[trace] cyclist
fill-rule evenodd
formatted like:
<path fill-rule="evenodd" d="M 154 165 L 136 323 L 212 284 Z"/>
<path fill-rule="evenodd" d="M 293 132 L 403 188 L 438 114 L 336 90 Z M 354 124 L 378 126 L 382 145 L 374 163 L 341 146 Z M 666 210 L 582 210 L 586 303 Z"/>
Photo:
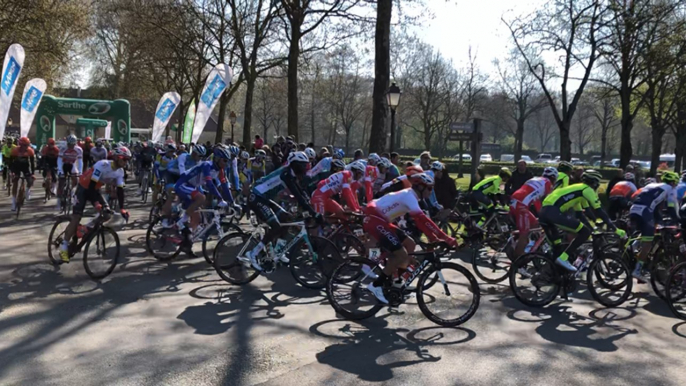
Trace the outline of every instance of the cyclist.
<path fill-rule="evenodd" d="M 457 246 L 456 240 L 445 234 L 420 208 L 419 201 L 428 197 L 433 189 L 434 179 L 426 173 L 412 175 L 409 180 L 412 187 L 388 194 L 378 199 L 371 201 L 364 210 L 365 216 L 363 230 L 391 254 L 381 273 L 367 288 L 381 302 L 387 304 L 388 302 L 383 293 L 383 287 L 389 283 L 394 273 L 398 270 L 405 271 L 410 262 L 410 257 L 408 253 L 414 252 L 415 244 L 413 240 L 405 235 L 403 231 L 393 224 L 394 220 L 409 213 L 419 229 L 432 241 L 442 240 L 452 246 Z"/>
<path fill-rule="evenodd" d="M 2 154 L 4 162 L 3 173 L 3 179 L 5 182 L 8 178 L 7 174 L 9 169 L 11 151 L 15 146 L 11 137 L 5 137 L 5 143 L 2 148 Z"/>
<path fill-rule="evenodd" d="M 254 181 L 258 180 L 266 175 L 266 153 L 263 149 L 259 149 L 255 151 L 255 156 L 249 159 L 248 164 L 252 174 Z"/>
<path fill-rule="evenodd" d="M 624 177 L 624 181 L 617 182 L 609 193 L 609 207 L 608 209 L 609 215 L 612 220 L 616 220 L 619 214 L 631 207 L 631 197 L 637 190 L 635 183 L 635 177 L 633 173 L 627 172 Z"/>
<path fill-rule="evenodd" d="M 577 234 L 575 238 L 563 252 L 556 258 L 556 263 L 570 271 L 575 272 L 576 268 L 568 261 L 569 255 L 574 253 L 590 236 L 594 227 L 582 214 L 583 209 L 591 221 L 595 221 L 596 215 L 601 218 L 608 228 L 615 231 L 620 236 L 625 236 L 625 231 L 617 229 L 603 209 L 596 191 L 599 187 L 602 176 L 597 170 L 587 170 L 581 177 L 582 182 L 563 188 L 555 189 L 549 196 L 544 199 L 542 208 L 539 215 L 539 221 L 554 245 L 561 244 L 561 238 L 557 228 Z M 575 217 L 567 215 L 569 211 L 574 211 Z"/>
<path fill-rule="evenodd" d="M 405 174 L 383 184 L 380 189 L 379 194 L 381 196 L 387 193 L 397 191 L 411 187 L 411 184 L 408 179 L 411 176 L 415 174 L 423 173 L 423 169 L 417 165 L 408 166 L 405 170 Z"/>
<path fill-rule="evenodd" d="M 314 168 L 317 163 L 316 157 L 317 157 L 316 151 L 313 148 L 307 147 L 304 151 L 307 156 L 309 160 L 310 166 L 312 168 Z"/>
<path fill-rule="evenodd" d="M 495 212 L 495 206 L 494 202 L 501 193 L 500 189 L 500 185 L 507 182 L 512 175 L 511 171 L 507 167 L 500 168 L 499 175 L 485 178 L 472 187 L 471 192 L 472 200 L 477 203 L 481 210 L 485 209 L 485 211 L 476 226 L 482 227 L 487 219 Z"/>
<path fill-rule="evenodd" d="M 180 230 L 187 228 L 185 224 L 190 218 L 190 223 L 191 231 L 197 231 L 200 220 L 200 216 L 196 214 L 196 210 L 202 206 L 205 202 L 206 198 L 201 189 L 201 185 L 209 192 L 219 199 L 218 207 L 223 208 L 228 206 L 227 200 L 232 201 L 228 183 L 225 172 L 230 162 L 232 156 L 226 148 L 219 146 L 213 150 L 213 159 L 210 161 L 202 161 L 182 175 L 180 175 L 174 187 L 174 191 L 182 203 L 185 213 L 176 224 Z M 194 256 L 191 249 L 192 245 L 191 239 L 185 237 L 181 247 L 189 256 Z M 222 189 L 222 193 L 220 193 L 214 180 L 217 179 Z"/>
<path fill-rule="evenodd" d="M 100 188 L 106 184 L 115 184 L 118 201 L 119 201 L 120 213 L 127 222 L 130 214 L 124 208 L 124 168 L 132 156 L 130 150 L 125 147 L 121 146 L 111 152 L 113 160 L 100 160 L 84 173 L 81 177 L 75 193 L 75 201 L 70 222 L 65 231 L 63 242 L 60 249 L 60 255 L 62 262 L 67 263 L 70 261 L 68 248 L 69 242 L 73 237 L 80 222 L 85 208 L 86 202 L 90 202 L 96 208 L 101 206 L 103 210 L 109 211 L 109 205 L 102 195 Z"/>
<path fill-rule="evenodd" d="M 444 173 L 445 165 L 439 161 L 434 161 L 431 165 L 430 170 L 425 172 L 434 178 L 434 181 L 442 177 L 443 171 Z M 438 203 L 436 196 L 435 191 L 433 191 L 429 197 L 428 202 L 432 208 L 434 208 L 438 211 L 443 211 L 443 206 Z"/>
<path fill-rule="evenodd" d="M 379 174 L 379 169 L 376 167 L 381 160 L 377 153 L 371 153 L 368 157 L 366 163 L 365 173 L 363 181 L 364 195 L 366 202 L 371 202 L 374 197 L 374 184 L 378 178 Z M 359 160 L 363 162 L 363 160 Z"/>
<path fill-rule="evenodd" d="M 91 137 L 87 136 L 84 140 L 83 146 L 79 145 L 82 147 L 83 153 L 84 164 L 86 169 L 91 165 L 91 150 L 93 149 L 94 145 L 93 145 Z"/>
<path fill-rule="evenodd" d="M 677 198 L 680 202 L 684 202 L 684 198 L 686 197 L 686 171 L 684 171 L 681 176 L 681 180 L 677 186 L 676 189 Z"/>
<path fill-rule="evenodd" d="M 181 175 L 189 171 L 203 160 L 207 155 L 207 149 L 202 145 L 197 145 L 193 147 L 190 155 L 186 152 L 184 152 L 168 164 L 165 179 L 165 184 L 164 188 L 167 193 L 167 197 L 161 209 L 161 213 L 164 217 L 161 223 L 163 227 L 168 228 L 174 225 L 170 222 L 172 205 L 175 197 L 174 190 L 175 185 Z"/>
<path fill-rule="evenodd" d="M 18 142 L 18 146 L 11 149 L 10 158 L 11 171 L 13 175 L 12 198 L 12 211 L 16 211 L 16 199 L 20 174 L 23 175 L 27 182 L 26 199 L 30 201 L 31 193 L 31 188 L 33 183 L 35 168 L 35 154 L 30 141 L 27 137 L 21 137 Z"/>
<path fill-rule="evenodd" d="M 99 161 L 107 158 L 107 150 L 103 145 L 103 143 L 101 139 L 97 139 L 95 143 L 95 147 L 91 149 L 90 153 L 91 159 L 91 161 L 93 165 Z"/>
<path fill-rule="evenodd" d="M 342 198 L 350 209 L 357 212 L 361 209 L 352 188 L 355 182 L 360 181 L 364 175 L 364 166 L 359 163 L 352 163 L 350 170 L 343 170 L 332 175 L 326 179 L 319 182 L 315 191 L 312 196 L 311 203 L 315 211 L 320 214 L 331 213 L 335 214 L 339 216 L 344 216 L 344 210 L 342 206 L 332 198 L 340 194 Z M 344 169 L 345 165 L 341 159 L 335 159 L 332 164 L 338 163 L 339 169 Z"/>
<path fill-rule="evenodd" d="M 561 161 L 558 165 L 557 169 L 558 171 L 558 178 L 553 189 L 564 188 L 568 186 L 570 181 L 570 176 L 574 170 L 573 166 L 570 162 L 566 161 Z"/>
<path fill-rule="evenodd" d="M 386 170 L 384 181 L 384 182 L 388 182 L 400 176 L 400 171 L 397 166 L 392 163 L 388 158 L 382 157 L 382 160 L 389 165 Z"/>
<path fill-rule="evenodd" d="M 136 163 L 137 172 L 134 174 L 138 177 L 143 170 L 151 170 L 158 155 L 158 151 L 156 149 L 156 145 L 152 141 L 148 141 L 143 143 L 139 153 L 137 154 Z M 139 180 L 139 190 L 141 185 Z"/>
<path fill-rule="evenodd" d="M 541 208 L 541 204 L 544 198 L 552 192 L 555 183 L 558 177 L 558 172 L 556 168 L 552 167 L 546 167 L 543 172 L 541 177 L 535 177 L 528 180 L 517 190 L 511 195 L 510 212 L 514 218 L 519 234 L 514 253 L 515 258 L 524 254 L 526 246 L 529 240 L 529 234 L 531 227 L 538 227 L 538 221 L 535 215 L 531 210 L 532 206 L 536 214 Z"/>
<path fill-rule="evenodd" d="M 678 201 L 675 188 L 679 180 L 679 176 L 676 173 L 667 171 L 662 174 L 660 183 L 652 183 L 645 186 L 635 198 L 630 210 L 630 218 L 636 229 L 640 230 L 642 243 L 640 252 L 637 258 L 637 262 L 632 275 L 640 281 L 646 281 L 642 274 L 643 265 L 649 253 L 654 236 L 655 228 L 655 215 L 659 215 L 661 207 L 666 206 L 670 215 L 674 220 L 679 221 L 678 209 L 679 211 Z"/>
<path fill-rule="evenodd" d="M 56 172 L 58 168 L 58 160 L 60 149 L 56 145 L 55 141 L 52 137 L 47 140 L 47 144 L 41 151 L 41 161 L 43 172 L 42 173 L 44 180 L 49 173 L 51 180 L 51 184 L 50 188 L 53 194 L 55 194 L 56 184 L 57 181 Z"/>
<path fill-rule="evenodd" d="M 250 192 L 249 206 L 260 220 L 271 227 L 260 243 L 245 255 L 256 270 L 263 270 L 257 261 L 257 257 L 267 245 L 284 231 L 280 224 L 287 214 L 281 206 L 274 202 L 273 198 L 285 188 L 295 197 L 301 209 L 314 217 L 320 225 L 323 221 L 322 216 L 316 213 L 309 203 L 306 195 L 298 183 L 305 176 L 310 160 L 304 152 L 293 151 L 289 153 L 286 166 L 280 167 L 257 182 Z M 286 257 L 277 257 L 285 262 L 289 261 Z"/>
<path fill-rule="evenodd" d="M 72 186 L 76 186 L 78 176 L 83 172 L 83 153 L 81 148 L 77 144 L 77 139 L 75 135 L 71 134 L 66 139 L 67 147 L 61 148 L 58 158 L 58 186 L 57 193 L 58 197 L 62 197 L 63 191 L 66 181 L 66 176 L 70 175 L 72 182 Z M 57 211 L 61 211 L 61 200 L 57 199 Z"/>

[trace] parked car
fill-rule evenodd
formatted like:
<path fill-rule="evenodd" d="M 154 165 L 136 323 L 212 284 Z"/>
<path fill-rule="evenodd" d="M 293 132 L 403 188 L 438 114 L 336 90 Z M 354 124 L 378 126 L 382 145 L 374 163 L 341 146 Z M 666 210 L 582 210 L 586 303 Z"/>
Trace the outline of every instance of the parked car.
<path fill-rule="evenodd" d="M 482 154 L 480 157 L 480 162 L 492 162 L 493 160 L 491 155 L 489 154 Z"/>
<path fill-rule="evenodd" d="M 572 158 L 571 161 L 572 164 L 576 166 L 589 166 L 589 163 L 586 161 L 581 160 L 578 158 Z"/>
<path fill-rule="evenodd" d="M 553 158 L 551 154 L 544 153 L 540 153 L 536 159 L 537 164 L 538 163 L 549 163 L 547 162 L 553 159 L 551 158 Z"/>
<path fill-rule="evenodd" d="M 500 158 L 500 161 L 503 162 L 513 162 L 514 160 L 514 155 L 512 154 L 502 154 Z"/>
<path fill-rule="evenodd" d="M 472 159 L 471 154 L 462 154 L 462 157 L 463 161 L 468 162 L 470 162 Z M 452 157 L 455 160 L 459 160 L 459 154 L 457 154 Z"/>
<path fill-rule="evenodd" d="M 649 161 L 637 161 L 636 163 L 640 168 L 648 170 L 651 168 L 651 162 Z"/>
<path fill-rule="evenodd" d="M 534 161 L 527 155 L 522 155 L 521 158 L 523 160 L 527 163 L 525 164 L 534 164 Z"/>

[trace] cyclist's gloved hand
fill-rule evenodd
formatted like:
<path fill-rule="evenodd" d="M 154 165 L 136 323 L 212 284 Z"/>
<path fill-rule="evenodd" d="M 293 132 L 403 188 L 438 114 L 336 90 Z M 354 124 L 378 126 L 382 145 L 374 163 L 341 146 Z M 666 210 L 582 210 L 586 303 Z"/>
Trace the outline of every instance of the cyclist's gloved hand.
<path fill-rule="evenodd" d="M 617 235 L 623 238 L 626 237 L 626 231 L 625 231 L 622 229 L 617 228 L 615 232 Z"/>
<path fill-rule="evenodd" d="M 224 208 L 228 206 L 228 203 L 224 200 L 223 200 L 219 202 L 217 206 L 220 208 Z"/>
<path fill-rule="evenodd" d="M 121 216 L 123 217 L 126 222 L 128 222 L 129 218 L 130 218 L 130 214 L 127 210 L 123 209 L 120 212 Z"/>

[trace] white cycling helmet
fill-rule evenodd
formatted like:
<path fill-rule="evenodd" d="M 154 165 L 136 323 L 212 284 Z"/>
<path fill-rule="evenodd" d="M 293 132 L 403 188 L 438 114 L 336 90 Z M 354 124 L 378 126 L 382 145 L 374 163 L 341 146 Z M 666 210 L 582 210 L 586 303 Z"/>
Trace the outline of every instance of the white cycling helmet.
<path fill-rule="evenodd" d="M 368 160 L 368 164 L 372 166 L 376 166 L 381 160 L 381 157 L 376 153 L 371 153 L 368 157 L 367 162 Z"/>
<path fill-rule="evenodd" d="M 635 175 L 633 173 L 627 172 L 624 176 L 625 180 L 630 181 L 634 181 L 635 179 Z"/>
<path fill-rule="evenodd" d="M 445 168 L 444 164 L 439 161 L 434 161 L 431 165 L 431 169 L 434 170 L 439 171 L 443 171 Z"/>
<path fill-rule="evenodd" d="M 434 179 L 429 174 L 425 173 L 418 173 L 420 174 L 415 174 L 409 177 L 411 183 L 414 185 L 434 186 Z"/>
<path fill-rule="evenodd" d="M 240 157 L 241 159 L 246 160 L 250 158 L 250 154 L 246 151 L 242 151 L 244 152 L 241 152 Z"/>
<path fill-rule="evenodd" d="M 345 167 L 346 166 L 344 161 L 340 159 L 333 159 L 330 166 L 335 167 L 340 170 L 344 169 Z"/>
<path fill-rule="evenodd" d="M 75 135 L 71 134 L 66 139 L 67 144 L 71 145 L 75 145 L 77 142 L 77 137 Z"/>
<path fill-rule="evenodd" d="M 558 177 L 558 172 L 556 168 L 552 167 L 546 167 L 543 171 L 542 176 L 544 177 L 551 178 L 556 180 Z"/>
<path fill-rule="evenodd" d="M 382 167 L 386 169 L 390 168 L 392 165 L 392 164 L 389 159 L 385 158 L 386 157 L 381 157 L 380 160 L 377 165 L 378 167 Z"/>
<path fill-rule="evenodd" d="M 316 158 L 316 153 L 314 149 L 308 147 L 308 148 L 305 149 L 304 152 L 309 159 L 313 159 Z"/>
<path fill-rule="evenodd" d="M 258 149 L 260 150 L 256 150 L 255 155 L 258 158 L 265 158 L 266 156 L 266 152 L 264 150 Z"/>
<path fill-rule="evenodd" d="M 309 163 L 309 159 L 305 152 L 290 152 L 287 159 L 288 164 L 290 164 L 296 162 Z"/>
<path fill-rule="evenodd" d="M 357 161 L 353 162 L 346 166 L 352 171 L 358 171 L 362 173 L 364 173 L 365 169 L 365 165 L 363 163 Z"/>

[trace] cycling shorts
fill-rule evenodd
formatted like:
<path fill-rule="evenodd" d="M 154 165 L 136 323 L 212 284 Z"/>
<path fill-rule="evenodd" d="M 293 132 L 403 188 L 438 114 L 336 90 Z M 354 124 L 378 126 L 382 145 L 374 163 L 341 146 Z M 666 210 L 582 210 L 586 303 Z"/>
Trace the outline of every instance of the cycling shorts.
<path fill-rule="evenodd" d="M 76 164 L 64 163 L 63 162 L 62 169 L 60 176 L 63 177 L 67 175 L 77 175 Z"/>
<path fill-rule="evenodd" d="M 173 189 L 174 188 L 176 183 L 180 176 L 177 174 L 168 171 L 163 174 L 160 175 L 165 179 L 165 190 Z"/>
<path fill-rule="evenodd" d="M 475 206 L 480 207 L 491 208 L 493 205 L 493 200 L 488 196 L 482 192 L 480 191 L 472 191 L 471 196 L 473 202 L 474 202 Z"/>
<path fill-rule="evenodd" d="M 375 206 L 368 206 L 364 208 L 365 217 L 363 224 L 363 230 L 368 234 L 378 241 L 381 247 L 391 252 L 394 252 L 402 248 L 402 243 L 408 236 L 399 228 L 385 219 Z"/>
<path fill-rule="evenodd" d="M 271 228 L 280 227 L 280 222 L 288 216 L 287 212 L 279 205 L 273 201 L 251 192 L 249 199 L 248 205 L 255 213 L 255 214 L 260 221 L 270 226 Z"/>
<path fill-rule="evenodd" d="M 635 229 L 641 232 L 642 237 L 640 238 L 644 241 L 651 241 L 655 233 L 655 225 L 654 212 L 647 206 L 633 204 L 630 210 L 630 219 Z"/>
<path fill-rule="evenodd" d="M 17 176 L 22 173 L 26 179 L 27 178 L 31 175 L 29 162 L 19 162 L 15 160 L 10 166 L 10 170 Z"/>
<path fill-rule="evenodd" d="M 85 208 L 86 203 L 89 202 L 94 206 L 98 203 L 104 207 L 106 203 L 102 195 L 99 190 L 94 190 L 86 188 L 78 184 L 75 194 L 74 192 L 73 213 L 77 215 L 82 216 Z"/>
<path fill-rule="evenodd" d="M 196 197 L 202 194 L 201 190 L 197 187 L 183 183 L 182 184 L 176 183 L 174 187 L 175 192 L 182 204 L 183 209 L 187 209 L 195 198 Z"/>
<path fill-rule="evenodd" d="M 311 199 L 311 204 L 316 213 L 324 215 L 327 214 L 344 215 L 344 210 L 342 206 L 337 202 L 333 199 L 322 194 L 315 193 Z"/>
<path fill-rule="evenodd" d="M 558 207 L 553 205 L 543 206 L 539 214 L 539 222 L 544 227 L 556 227 L 569 232 L 578 233 L 584 225 L 572 214 L 562 213 Z"/>
<path fill-rule="evenodd" d="M 510 209 L 510 213 L 513 217 L 516 224 L 517 229 L 521 232 L 528 232 L 532 227 L 534 228 L 538 227 L 538 221 L 534 215 L 531 212 L 528 207 L 519 201 L 513 200 Z"/>

